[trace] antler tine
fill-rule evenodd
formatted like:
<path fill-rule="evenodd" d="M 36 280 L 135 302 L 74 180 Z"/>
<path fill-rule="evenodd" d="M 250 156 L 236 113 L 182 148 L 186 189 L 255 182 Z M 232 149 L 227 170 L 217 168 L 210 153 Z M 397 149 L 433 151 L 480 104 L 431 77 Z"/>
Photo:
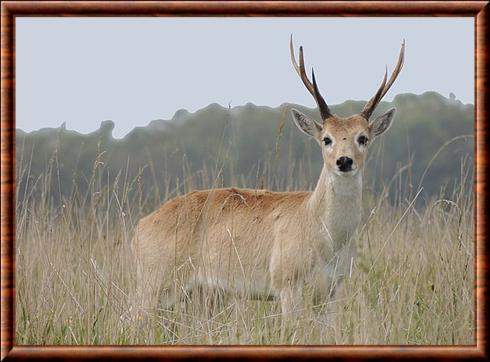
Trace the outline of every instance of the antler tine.
<path fill-rule="evenodd" d="M 381 97 L 383 97 L 386 93 L 389 90 L 399 74 L 403 66 L 404 59 L 405 41 L 404 39 L 403 41 L 400 52 L 398 61 L 396 66 L 387 84 L 386 85 Z"/>
<path fill-rule="evenodd" d="M 387 70 L 386 68 L 384 77 L 382 82 L 376 93 L 368 102 L 365 106 L 361 114 L 365 119 L 369 120 L 369 119 L 382 97 L 384 89 L 385 89 L 387 78 Z"/>
<path fill-rule="evenodd" d="M 331 114 L 329 108 L 327 104 L 323 98 L 320 93 L 317 85 L 313 68 L 312 69 L 312 78 L 313 82 L 314 96 L 317 101 L 323 121 L 329 117 L 331 116 Z"/>
<path fill-rule="evenodd" d="M 309 80 L 306 74 L 304 60 L 303 48 L 304 47 L 300 46 L 299 51 L 299 66 L 296 61 L 293 44 L 292 34 L 291 33 L 290 42 L 290 50 L 291 60 L 295 69 L 297 73 L 300 77 L 303 83 L 310 93 L 314 98 L 319 108 L 320 113 L 323 121 L 331 116 L 331 113 L 327 104 L 324 99 L 321 95 L 316 84 L 315 78 L 313 74 L 313 83 Z"/>
<path fill-rule="evenodd" d="M 371 116 L 378 104 L 391 87 L 394 82 L 399 74 L 403 66 L 404 58 L 405 44 L 405 40 L 403 40 L 397 64 L 388 82 L 386 82 L 387 72 L 386 72 L 382 83 L 380 87 L 373 98 L 368 102 L 361 113 L 362 116 L 367 119 Z"/>
<path fill-rule="evenodd" d="M 291 33 L 290 42 L 290 50 L 291 60 L 296 71 L 298 75 L 299 75 L 309 92 L 313 95 L 314 93 L 313 85 L 311 83 L 304 72 L 304 64 L 303 51 L 301 46 L 300 48 L 300 64 L 303 63 L 303 67 L 299 66 L 297 64 L 294 52 L 293 42 L 292 38 L 292 34 Z"/>

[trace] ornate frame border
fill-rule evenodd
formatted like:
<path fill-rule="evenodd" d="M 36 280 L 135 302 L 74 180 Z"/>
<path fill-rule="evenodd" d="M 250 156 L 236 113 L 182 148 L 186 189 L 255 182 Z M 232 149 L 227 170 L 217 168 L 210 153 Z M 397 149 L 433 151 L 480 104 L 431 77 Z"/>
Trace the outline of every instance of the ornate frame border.
<path fill-rule="evenodd" d="M 488 291 L 487 282 L 489 264 L 488 249 L 485 244 L 487 233 L 487 213 L 486 208 L 488 192 L 487 174 L 488 166 L 488 81 L 489 59 L 488 34 L 489 1 L 416 1 L 164 1 L 6 1 L 1 4 L 1 336 L 1 359 L 15 360 L 32 359 L 67 359 L 76 360 L 92 358 L 128 359 L 141 358 L 174 360 L 179 359 L 223 359 L 228 358 L 273 360 L 281 358 L 302 359 L 348 358 L 355 359 L 365 358 L 408 359 L 427 357 L 449 360 L 458 359 L 487 359 L 489 355 L 487 340 L 487 321 L 486 316 Z M 15 207 L 14 203 L 15 167 L 15 18 L 25 16 L 224 16 L 228 17 L 245 16 L 348 16 L 355 17 L 378 16 L 414 16 L 473 17 L 475 21 L 475 141 L 476 167 L 475 171 L 476 279 L 476 344 L 472 346 L 255 346 L 20 346 L 14 345 L 14 300 L 15 288 L 14 271 Z"/>

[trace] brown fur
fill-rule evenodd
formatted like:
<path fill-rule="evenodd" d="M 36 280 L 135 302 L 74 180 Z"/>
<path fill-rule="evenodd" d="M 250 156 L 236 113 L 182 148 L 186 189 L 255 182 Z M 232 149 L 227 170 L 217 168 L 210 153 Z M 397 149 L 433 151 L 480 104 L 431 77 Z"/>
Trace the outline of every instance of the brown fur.
<path fill-rule="evenodd" d="M 274 224 L 290 225 L 300 221 L 294 216 L 309 194 L 308 192 L 296 192 L 292 193 L 230 188 L 201 191 L 195 191 L 183 196 L 172 199 L 155 212 L 140 221 L 136 231 L 133 247 L 143 265 L 140 264 L 140 284 L 148 273 L 166 274 L 157 278 L 168 282 L 167 289 L 175 283 L 188 287 L 205 282 L 206 279 L 216 280 L 213 286 L 226 288 L 239 279 L 241 292 L 249 294 L 270 294 L 270 282 L 265 292 L 246 284 L 249 279 L 259 279 L 270 273 L 270 260 L 274 235 L 278 231 L 270 226 Z M 174 303 L 172 295 L 166 304 Z M 174 281 L 166 281 L 172 273 Z M 146 285 L 151 289 L 159 286 Z"/>

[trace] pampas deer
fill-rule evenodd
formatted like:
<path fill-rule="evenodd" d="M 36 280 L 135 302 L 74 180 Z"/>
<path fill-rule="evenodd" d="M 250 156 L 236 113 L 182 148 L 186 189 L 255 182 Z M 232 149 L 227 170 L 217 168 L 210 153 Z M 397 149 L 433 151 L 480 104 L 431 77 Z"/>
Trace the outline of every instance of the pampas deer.
<path fill-rule="evenodd" d="M 296 61 L 291 37 L 290 44 L 291 60 L 296 71 L 318 105 L 322 122 L 317 122 L 295 109 L 291 110 L 294 122 L 302 132 L 316 141 L 320 147 L 324 162 L 322 171 L 314 191 L 286 192 L 271 192 L 266 190 L 227 188 L 192 192 L 172 199 L 138 223 L 132 245 L 137 261 L 137 286 L 134 301 L 141 309 L 155 309 L 160 301 L 166 308 L 176 302 L 176 292 L 202 286 L 227 290 L 250 296 L 260 296 L 280 300 L 282 312 L 285 316 L 301 305 L 304 285 L 311 286 L 316 300 L 325 302 L 331 298 L 339 282 L 351 268 L 355 254 L 355 232 L 361 218 L 362 174 L 368 148 L 372 140 L 386 131 L 391 126 L 395 108 L 370 121 L 373 111 L 391 86 L 402 68 L 404 56 L 404 44 L 402 44 L 398 62 L 389 80 L 386 73 L 380 87 L 361 112 L 344 119 L 332 113 L 319 91 L 313 70 L 311 81 L 306 74 L 302 47 L 299 48 L 299 66 Z"/>

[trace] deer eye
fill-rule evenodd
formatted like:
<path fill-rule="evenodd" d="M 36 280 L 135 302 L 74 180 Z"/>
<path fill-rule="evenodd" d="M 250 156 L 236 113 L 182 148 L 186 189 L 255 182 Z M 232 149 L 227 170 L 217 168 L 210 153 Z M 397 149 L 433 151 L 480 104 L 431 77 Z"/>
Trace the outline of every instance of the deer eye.
<path fill-rule="evenodd" d="M 368 142 L 368 138 L 364 135 L 362 135 L 358 137 L 358 143 L 361 145 L 366 145 Z"/>
<path fill-rule="evenodd" d="M 329 137 L 325 137 L 323 140 L 324 144 L 327 146 L 331 144 L 332 142 L 332 141 Z"/>

